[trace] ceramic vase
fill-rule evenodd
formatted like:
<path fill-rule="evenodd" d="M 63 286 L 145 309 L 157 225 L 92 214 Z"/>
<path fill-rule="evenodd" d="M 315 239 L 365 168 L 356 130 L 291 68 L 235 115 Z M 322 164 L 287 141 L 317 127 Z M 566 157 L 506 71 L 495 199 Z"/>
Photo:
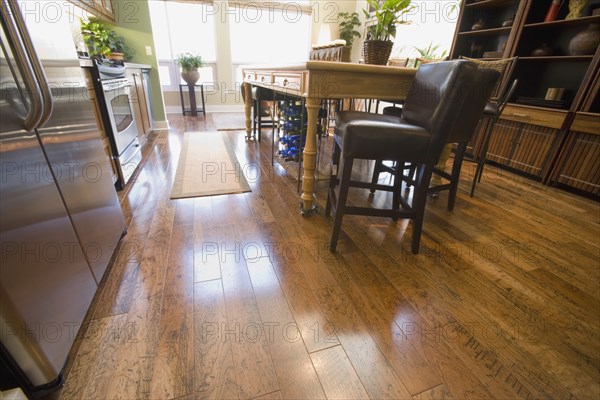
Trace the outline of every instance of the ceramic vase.
<path fill-rule="evenodd" d="M 483 19 L 479 19 L 472 27 L 471 30 L 475 31 L 476 30 L 481 30 L 486 28 L 487 26 L 484 20 Z"/>
<path fill-rule="evenodd" d="M 581 32 L 574 36 L 571 40 L 569 44 L 569 54 L 574 56 L 583 55 L 593 55 L 596 51 L 597 48 L 600 43 L 600 24 L 590 24 L 587 30 Z"/>
<path fill-rule="evenodd" d="M 548 43 L 543 43 L 541 46 L 533 50 L 531 55 L 534 57 L 540 57 L 549 56 L 553 55 L 553 49 L 546 44 Z"/>
<path fill-rule="evenodd" d="M 196 84 L 200 77 L 200 72 L 196 69 L 194 70 L 182 70 L 181 72 L 181 76 L 184 81 L 189 85 L 192 86 Z"/>

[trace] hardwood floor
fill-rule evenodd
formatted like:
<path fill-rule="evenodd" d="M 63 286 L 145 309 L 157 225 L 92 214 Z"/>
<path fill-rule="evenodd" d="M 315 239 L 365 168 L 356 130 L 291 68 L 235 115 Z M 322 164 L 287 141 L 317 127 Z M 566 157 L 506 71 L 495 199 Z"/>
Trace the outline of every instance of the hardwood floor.
<path fill-rule="evenodd" d="M 61 399 L 188 399 L 207 398 L 248 399 L 383 399 L 529 399 L 533 398 L 584 399 L 600 398 L 600 204 L 488 166 L 474 198 L 467 196 L 475 164 L 465 163 L 455 211 L 446 211 L 447 192 L 428 202 L 420 255 L 410 253 L 411 222 L 356 216 L 345 216 L 337 254 L 328 253 L 328 244 L 332 222 L 320 213 L 311 217 L 301 217 L 294 173 L 277 164 L 271 167 L 270 130 L 264 129 L 262 143 L 245 142 L 243 131 L 222 132 L 234 140 L 236 153 L 252 188 L 252 193 L 179 200 L 169 199 L 184 132 L 216 130 L 209 113 L 205 118 L 170 116 L 171 131 L 154 134 L 144 149 L 146 159 L 136 179 L 120 195 L 129 230 L 89 312 L 88 320 L 71 355 Z M 389 194 L 379 192 L 371 199 L 366 191 L 351 191 L 351 201 L 358 205 L 391 202 Z M 326 140 L 320 163 L 325 167 L 330 156 L 331 137 Z M 319 206 L 324 207 L 326 181 L 317 182 Z M 370 174 L 371 164 L 357 161 L 356 174 Z"/>

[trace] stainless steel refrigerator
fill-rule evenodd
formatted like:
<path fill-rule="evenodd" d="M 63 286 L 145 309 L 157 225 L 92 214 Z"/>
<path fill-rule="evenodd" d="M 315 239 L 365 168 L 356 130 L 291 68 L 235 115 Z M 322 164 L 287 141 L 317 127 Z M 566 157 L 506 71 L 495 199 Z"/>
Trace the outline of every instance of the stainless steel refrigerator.
<path fill-rule="evenodd" d="M 71 33 L 73 9 L 67 2 L 0 0 L 1 45 L 0 62 L 0 346 L 31 384 L 38 387 L 57 382 L 76 334 L 117 245 L 125 230 L 125 222 L 111 178 L 109 162 L 103 150 L 92 106 L 88 99 L 86 86 Z"/>

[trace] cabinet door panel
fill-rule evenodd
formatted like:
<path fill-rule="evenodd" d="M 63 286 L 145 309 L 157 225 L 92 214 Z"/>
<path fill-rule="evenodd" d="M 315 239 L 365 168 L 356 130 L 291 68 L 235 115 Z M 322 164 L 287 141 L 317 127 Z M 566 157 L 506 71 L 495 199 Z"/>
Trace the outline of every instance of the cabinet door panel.
<path fill-rule="evenodd" d="M 134 75 L 139 105 L 144 134 L 147 135 L 151 132 L 152 128 L 150 120 L 150 116 L 148 112 L 148 106 L 147 102 L 149 101 L 148 94 L 145 90 L 142 79 L 144 79 L 141 72 Z"/>
<path fill-rule="evenodd" d="M 568 159 L 560 169 L 557 179 L 557 182 L 597 195 L 600 195 L 600 135 L 596 135 L 577 132 L 570 132 L 568 139 L 563 149 L 568 155 Z"/>
<path fill-rule="evenodd" d="M 555 140 L 558 134 L 557 130 L 550 128 L 533 125 L 524 125 L 519 138 L 509 166 L 529 174 L 541 177 L 547 163 L 548 156 Z"/>
<path fill-rule="evenodd" d="M 518 137 L 521 123 L 501 119 L 497 121 L 490 142 L 489 149 L 487 155 L 487 159 L 503 165 L 509 165 Z"/>

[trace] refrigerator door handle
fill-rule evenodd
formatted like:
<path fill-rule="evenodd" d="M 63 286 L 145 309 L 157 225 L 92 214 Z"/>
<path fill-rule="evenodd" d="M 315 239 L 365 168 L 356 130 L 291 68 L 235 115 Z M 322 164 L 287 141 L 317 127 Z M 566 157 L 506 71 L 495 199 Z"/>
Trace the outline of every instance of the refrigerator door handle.
<path fill-rule="evenodd" d="M 11 0 L 1 0 L 0 7 L 0 12 L 5 23 L 6 34 L 13 45 L 13 50 L 17 66 L 22 77 L 29 96 L 31 96 L 26 116 L 23 123 L 25 131 L 30 132 L 38 126 L 43 114 L 44 103 L 42 95 L 32 67 L 28 59 L 27 54 L 21 41 L 18 28 L 15 26 L 11 16 L 13 12 L 10 6 Z"/>
<path fill-rule="evenodd" d="M 51 89 L 46 75 L 31 39 L 17 2 L 9 0 L 9 5 L 14 16 L 14 20 L 22 38 L 23 47 L 32 65 L 43 99 L 42 113 L 41 118 L 36 127 L 42 127 L 49 119 L 52 113 L 53 105 L 53 99 Z"/>

